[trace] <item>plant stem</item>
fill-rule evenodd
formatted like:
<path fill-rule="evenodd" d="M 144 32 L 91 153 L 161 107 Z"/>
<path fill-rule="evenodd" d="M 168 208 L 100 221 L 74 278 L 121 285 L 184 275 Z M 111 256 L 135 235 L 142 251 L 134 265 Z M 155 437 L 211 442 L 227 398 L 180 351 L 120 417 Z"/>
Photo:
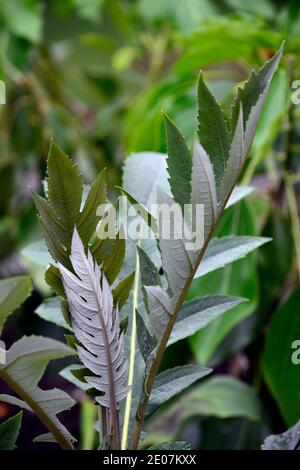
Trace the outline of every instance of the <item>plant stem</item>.
<path fill-rule="evenodd" d="M 134 375 L 135 360 L 136 338 L 136 310 L 138 306 L 139 277 L 139 256 L 136 250 L 136 264 L 133 297 L 132 320 L 131 334 L 130 337 L 130 357 L 129 361 L 128 384 L 131 388 L 132 387 Z M 128 434 L 130 417 L 132 401 L 132 389 L 130 388 L 129 392 L 126 399 L 123 428 L 121 445 L 121 449 L 125 450 L 127 446 Z"/>

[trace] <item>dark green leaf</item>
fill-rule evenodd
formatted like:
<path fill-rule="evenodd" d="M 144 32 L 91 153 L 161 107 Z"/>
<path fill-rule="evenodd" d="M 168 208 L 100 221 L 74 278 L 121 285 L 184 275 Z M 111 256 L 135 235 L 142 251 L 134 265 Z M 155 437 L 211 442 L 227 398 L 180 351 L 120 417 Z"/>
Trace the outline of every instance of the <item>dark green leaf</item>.
<path fill-rule="evenodd" d="M 118 305 L 119 310 L 123 309 L 122 308 L 125 304 L 128 298 L 133 285 L 134 280 L 135 276 L 135 271 L 128 276 L 120 281 L 118 285 L 114 288 L 112 292 L 115 304 Z"/>
<path fill-rule="evenodd" d="M 20 431 L 22 419 L 23 412 L 22 411 L 7 420 L 0 425 L 0 450 L 14 450 L 16 446 L 16 441 L 18 437 Z"/>
<path fill-rule="evenodd" d="M 225 117 L 220 107 L 206 85 L 204 81 L 202 73 L 200 73 L 198 85 L 198 117 L 199 123 L 198 134 L 200 142 L 206 151 L 212 163 L 216 181 L 216 188 L 218 196 L 220 195 L 221 186 L 226 167 L 226 164 L 229 154 L 230 141 L 228 127 Z"/>
<path fill-rule="evenodd" d="M 191 194 L 191 185 L 192 165 L 191 156 L 186 142 L 183 136 L 172 120 L 165 114 L 163 114 L 167 141 L 167 152 L 168 156 L 167 161 L 170 187 L 175 201 L 182 207 L 186 204 L 190 204 Z"/>
<path fill-rule="evenodd" d="M 60 222 L 67 230 L 72 231 L 77 220 L 81 204 L 82 194 L 82 180 L 76 167 L 72 162 L 52 140 L 50 147 L 48 158 L 47 173 L 48 174 L 47 181 L 48 200 Z"/>

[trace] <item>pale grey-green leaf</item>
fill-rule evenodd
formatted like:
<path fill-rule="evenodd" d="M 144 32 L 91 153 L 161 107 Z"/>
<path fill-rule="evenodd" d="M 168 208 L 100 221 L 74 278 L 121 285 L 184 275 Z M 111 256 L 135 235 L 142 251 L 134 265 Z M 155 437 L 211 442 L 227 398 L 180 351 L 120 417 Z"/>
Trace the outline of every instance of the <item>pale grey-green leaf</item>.
<path fill-rule="evenodd" d="M 222 295 L 217 295 L 213 296 L 208 296 L 201 298 L 195 299 L 189 302 L 184 303 L 180 311 L 169 340 L 168 345 L 170 345 L 178 341 L 188 337 L 203 328 L 224 313 L 244 301 L 245 299 L 237 297 Z"/>
<path fill-rule="evenodd" d="M 202 276 L 217 269 L 224 267 L 226 265 L 244 257 L 249 253 L 271 240 L 270 238 L 262 237 L 238 236 L 225 236 L 227 237 L 214 238 L 209 244 L 202 261 L 196 273 L 195 278 Z"/>

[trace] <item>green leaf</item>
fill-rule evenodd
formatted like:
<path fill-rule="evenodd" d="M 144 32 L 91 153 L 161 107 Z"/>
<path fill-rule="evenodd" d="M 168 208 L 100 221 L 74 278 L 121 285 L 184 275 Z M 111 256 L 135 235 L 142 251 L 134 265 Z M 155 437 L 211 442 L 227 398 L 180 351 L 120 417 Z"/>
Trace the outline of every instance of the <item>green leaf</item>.
<path fill-rule="evenodd" d="M 175 201 L 183 208 L 184 205 L 190 203 L 191 191 L 191 185 L 192 167 L 191 156 L 186 142 L 183 136 L 172 120 L 165 114 L 163 114 L 167 141 L 167 152 L 168 156 L 167 161 L 170 187 Z"/>
<path fill-rule="evenodd" d="M 122 267 L 125 255 L 125 240 L 121 230 L 117 235 L 114 243 L 112 251 L 108 257 L 105 260 L 102 266 L 102 270 L 105 274 L 109 284 L 112 284 L 118 275 Z"/>
<path fill-rule="evenodd" d="M 115 304 L 118 305 L 119 310 L 123 309 L 122 308 L 125 304 L 128 298 L 132 288 L 135 276 L 135 272 L 132 272 L 131 274 L 120 281 L 113 290 L 112 292 Z"/>
<path fill-rule="evenodd" d="M 20 431 L 22 419 L 23 412 L 22 411 L 7 420 L 0 425 L 0 450 L 14 450 L 16 446 L 16 442 Z"/>
<path fill-rule="evenodd" d="M 142 316 L 137 312 L 136 311 L 137 327 L 137 338 L 140 350 L 146 365 L 151 354 L 157 343 L 157 342 L 156 338 L 151 335 L 147 328 L 145 324 Z"/>
<path fill-rule="evenodd" d="M 206 85 L 204 81 L 202 73 L 200 73 L 198 84 L 198 118 L 199 122 L 198 133 L 199 139 L 201 144 L 207 153 L 211 161 L 213 167 L 216 180 L 216 186 L 218 197 L 220 196 L 221 186 L 226 167 L 226 163 L 229 155 L 230 141 L 228 127 L 225 117 L 220 107 Z"/>
<path fill-rule="evenodd" d="M 232 377 L 219 375 L 206 380 L 195 387 L 190 391 L 185 393 L 166 409 L 162 410 L 151 418 L 150 427 L 151 425 L 151 432 L 162 431 L 166 428 L 166 423 L 172 422 L 172 432 L 170 438 L 176 435 L 184 423 L 192 417 L 207 416 L 225 419 L 237 417 L 242 417 L 252 421 L 259 421 L 262 417 L 262 408 L 259 400 L 254 391 L 248 385 L 237 379 Z"/>
<path fill-rule="evenodd" d="M 12 33 L 33 42 L 37 42 L 41 39 L 43 22 L 42 19 L 42 6 L 38 1 L 16 0 L 12 0 L 8 2 L 1 0 L 0 5 L 1 16 Z"/>
<path fill-rule="evenodd" d="M 95 231 L 99 217 L 96 214 L 98 206 L 106 203 L 107 197 L 106 168 L 97 176 L 91 187 L 89 192 L 83 209 L 79 216 L 77 223 L 77 228 L 80 235 L 82 239 L 88 242 Z"/>
<path fill-rule="evenodd" d="M 207 375 L 211 372 L 211 369 L 201 367 L 194 365 L 184 365 L 186 366 L 177 367 L 165 371 L 157 375 L 150 397 L 147 409 L 147 416 L 153 413 L 157 408 L 201 378 Z"/>
<path fill-rule="evenodd" d="M 58 268 L 52 264 L 50 264 L 47 268 L 45 274 L 45 280 L 46 282 L 56 294 L 62 297 L 65 297 L 64 287 L 63 286 L 60 273 Z"/>
<path fill-rule="evenodd" d="M 214 238 L 209 244 L 202 261 L 196 273 L 195 278 L 206 275 L 206 274 L 223 267 L 230 263 L 245 257 L 249 253 L 271 240 L 265 237 L 237 236 L 225 236 L 227 237 Z"/>
<path fill-rule="evenodd" d="M 158 340 L 161 340 L 172 313 L 172 304 L 170 299 L 166 291 L 159 286 L 146 286 L 145 289 L 147 297 L 147 302 L 149 309 L 149 317 L 152 328 Z"/>
<path fill-rule="evenodd" d="M 15 391 L 20 398 L 30 407 L 53 435 L 56 440 L 63 449 L 72 449 L 74 439 L 64 426 L 61 424 L 56 415 L 61 412 L 73 406 L 74 402 L 66 393 L 58 389 L 46 390 L 42 390 L 38 384 L 50 359 L 57 359 L 76 354 L 76 352 L 58 341 L 42 337 L 32 336 L 22 338 L 18 341 L 7 351 L 6 358 L 6 364 L 0 366 L 0 378 Z M 1 399 L 3 402 L 3 395 Z"/>
<path fill-rule="evenodd" d="M 192 335 L 207 325 L 227 311 L 245 301 L 245 299 L 229 296 L 216 295 L 214 296 L 208 296 L 201 298 L 195 299 L 189 302 L 184 303 L 180 311 L 177 319 L 169 339 L 168 346 L 176 342 Z"/>
<path fill-rule="evenodd" d="M 300 434 L 300 420 L 295 425 L 283 433 L 276 435 L 271 435 L 266 438 L 262 447 L 263 450 L 299 450 L 300 440 L 299 436 Z"/>
<path fill-rule="evenodd" d="M 52 238 L 61 242 L 61 243 L 69 252 L 70 248 L 71 239 L 70 232 L 64 228 L 59 219 L 58 219 L 48 201 L 43 198 L 36 193 L 32 192 L 33 199 L 40 218 L 41 223 L 46 233 L 52 233 Z M 49 251 L 51 250 L 51 246 L 48 245 Z"/>
<path fill-rule="evenodd" d="M 30 295 L 32 288 L 31 280 L 29 276 L 19 276 L 0 280 L 0 334 L 1 334 L 4 324 L 8 316 L 25 301 L 28 296 Z"/>
<path fill-rule="evenodd" d="M 140 270 L 142 287 L 144 304 L 149 314 L 149 308 L 146 291 L 145 287 L 150 286 L 161 286 L 161 281 L 159 273 L 157 268 L 145 251 L 137 244 L 137 251 L 139 259 L 139 268 Z"/>
<path fill-rule="evenodd" d="M 72 332 L 72 329 L 64 319 L 61 309 L 61 300 L 57 297 L 52 297 L 54 298 L 47 299 L 34 311 L 38 316 L 46 321 L 51 322 Z"/>
<path fill-rule="evenodd" d="M 149 450 L 165 450 L 163 451 L 172 450 L 191 450 L 191 444 L 188 443 L 184 441 L 176 441 L 172 443 L 165 442 L 167 443 L 158 444 L 150 447 Z"/>
<path fill-rule="evenodd" d="M 297 342 L 300 337 L 300 318 L 297 314 L 300 300 L 300 289 L 296 289 L 278 310 L 275 314 L 270 325 L 267 335 L 263 357 L 263 371 L 266 382 L 270 390 L 280 409 L 282 415 L 286 423 L 290 426 L 295 424 L 300 417 L 300 384 L 299 367 L 297 364 L 297 348 L 299 351 L 299 345 Z M 294 355 L 296 362 L 293 362 Z"/>
<path fill-rule="evenodd" d="M 48 200 L 56 215 L 59 219 L 61 224 L 68 230 L 72 232 L 78 217 L 80 209 L 83 189 L 82 184 L 82 180 L 76 167 L 72 162 L 52 140 L 50 147 L 48 158 L 47 171 L 48 175 L 47 180 Z"/>
<path fill-rule="evenodd" d="M 161 286 L 161 281 L 159 273 L 157 268 L 143 248 L 137 245 L 137 250 L 139 258 L 141 276 L 142 286 Z"/>

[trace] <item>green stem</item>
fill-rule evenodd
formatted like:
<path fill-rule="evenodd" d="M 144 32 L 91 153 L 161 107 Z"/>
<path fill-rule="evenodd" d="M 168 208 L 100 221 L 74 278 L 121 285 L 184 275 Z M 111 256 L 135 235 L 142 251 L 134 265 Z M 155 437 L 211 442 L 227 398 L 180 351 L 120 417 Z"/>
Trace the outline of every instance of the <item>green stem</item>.
<path fill-rule="evenodd" d="M 136 262 L 135 277 L 133 295 L 132 318 L 131 330 L 130 341 L 130 356 L 129 361 L 128 384 L 131 388 L 133 383 L 134 375 L 135 361 L 136 339 L 136 310 L 138 306 L 139 277 L 140 275 L 139 271 L 140 271 L 138 254 L 136 251 Z M 132 387 L 127 396 L 126 399 L 123 427 L 122 434 L 121 449 L 125 451 L 127 445 L 130 417 L 132 404 Z"/>

